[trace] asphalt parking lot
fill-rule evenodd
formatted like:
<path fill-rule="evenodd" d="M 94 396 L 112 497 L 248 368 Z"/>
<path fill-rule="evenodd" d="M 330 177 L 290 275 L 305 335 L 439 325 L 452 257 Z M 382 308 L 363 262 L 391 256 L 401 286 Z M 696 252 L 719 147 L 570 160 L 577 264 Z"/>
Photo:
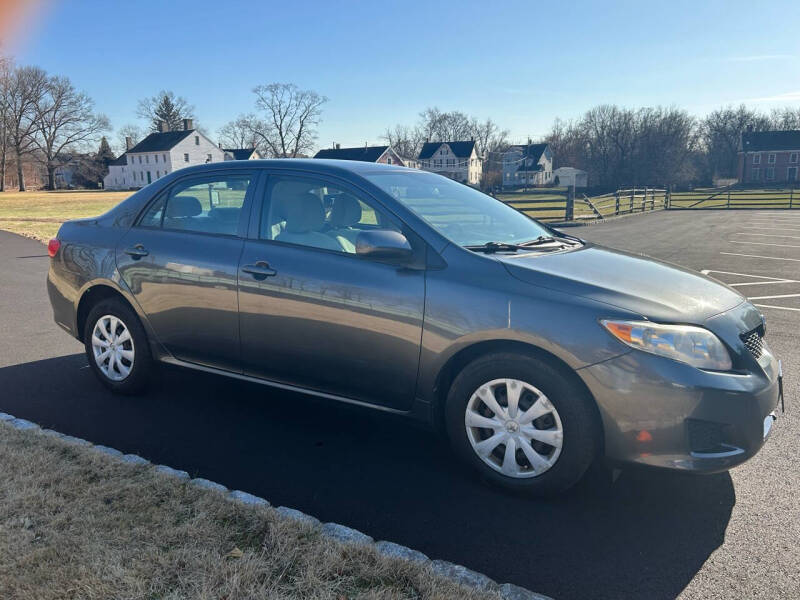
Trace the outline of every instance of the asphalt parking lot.
<path fill-rule="evenodd" d="M 82 347 L 53 324 L 44 284 L 48 261 L 43 245 L 0 231 L 0 409 L 50 428 L 145 457 L 306 512 L 362 530 L 377 539 L 387 539 L 557 598 L 800 598 L 800 468 L 800 425 L 795 405 L 800 367 L 800 211 L 673 212 L 629 217 L 569 231 L 599 243 L 649 255 L 699 270 L 738 288 L 758 305 L 767 317 L 769 346 L 783 359 L 788 412 L 780 417 L 767 445 L 754 459 L 729 473 L 702 477 L 626 470 L 613 485 L 599 470 L 562 499 L 531 500 L 494 491 L 477 482 L 455 462 L 443 440 L 400 419 L 245 383 L 165 367 L 149 395 L 135 399 L 112 396 L 96 382 L 82 354 Z"/>

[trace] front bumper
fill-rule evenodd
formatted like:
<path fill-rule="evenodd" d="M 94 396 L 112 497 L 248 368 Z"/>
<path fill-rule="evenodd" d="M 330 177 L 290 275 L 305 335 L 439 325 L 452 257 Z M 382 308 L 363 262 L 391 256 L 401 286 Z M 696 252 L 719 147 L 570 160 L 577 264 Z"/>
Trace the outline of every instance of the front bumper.
<path fill-rule="evenodd" d="M 770 354 L 765 354 L 759 362 L 759 368 L 745 374 L 706 372 L 676 361 L 634 350 L 622 356 L 577 371 L 595 398 L 600 411 L 605 432 L 605 455 L 613 463 L 630 463 L 666 468 L 710 473 L 730 469 L 755 455 L 763 445 L 772 426 L 779 395 L 779 361 Z"/>

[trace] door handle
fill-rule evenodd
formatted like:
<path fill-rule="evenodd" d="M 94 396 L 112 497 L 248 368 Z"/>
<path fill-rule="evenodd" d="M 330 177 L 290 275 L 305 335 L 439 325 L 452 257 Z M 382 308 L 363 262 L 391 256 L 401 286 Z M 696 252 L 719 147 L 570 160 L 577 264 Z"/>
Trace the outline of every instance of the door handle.
<path fill-rule="evenodd" d="M 263 280 L 269 277 L 277 275 L 277 271 L 271 268 L 267 262 L 263 261 L 259 261 L 254 264 L 245 265 L 241 267 L 242 271 L 251 275 L 257 280 Z"/>
<path fill-rule="evenodd" d="M 149 251 L 146 250 L 142 244 L 137 244 L 132 247 L 125 249 L 124 252 L 129 255 L 135 260 L 137 260 L 148 255 L 149 255 Z"/>

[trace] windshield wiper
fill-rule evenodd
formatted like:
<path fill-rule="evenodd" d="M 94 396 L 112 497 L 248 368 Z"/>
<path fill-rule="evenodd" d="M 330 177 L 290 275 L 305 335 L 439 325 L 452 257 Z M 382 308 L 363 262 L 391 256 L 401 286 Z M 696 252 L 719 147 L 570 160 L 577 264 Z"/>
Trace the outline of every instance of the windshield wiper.
<path fill-rule="evenodd" d="M 525 247 L 536 246 L 554 242 L 561 243 L 563 241 L 551 236 L 540 236 L 533 240 L 519 244 L 519 247 Z"/>
<path fill-rule="evenodd" d="M 519 250 L 525 250 L 524 246 L 502 242 L 490 241 L 483 244 L 477 245 L 469 245 L 463 246 L 467 249 L 478 252 L 493 253 L 501 251 L 508 251 L 515 252 Z"/>

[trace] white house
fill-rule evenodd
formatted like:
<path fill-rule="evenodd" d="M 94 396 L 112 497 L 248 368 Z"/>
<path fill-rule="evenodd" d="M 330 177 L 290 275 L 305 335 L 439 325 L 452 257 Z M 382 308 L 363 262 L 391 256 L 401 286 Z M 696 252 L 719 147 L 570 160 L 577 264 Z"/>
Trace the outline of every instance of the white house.
<path fill-rule="evenodd" d="M 225 160 L 256 160 L 261 158 L 259 152 L 254 148 L 222 148 L 225 155 Z"/>
<path fill-rule="evenodd" d="M 435 172 L 460 182 L 475 186 L 479 185 L 482 179 L 482 158 L 478 156 L 474 141 L 453 141 L 449 142 L 425 142 L 418 157 L 419 169 Z"/>
<path fill-rule="evenodd" d="M 510 146 L 503 156 L 503 179 L 502 184 L 504 188 L 511 188 L 527 186 L 541 186 L 553 183 L 552 156 L 548 143 L 530 144 Z"/>
<path fill-rule="evenodd" d="M 553 171 L 553 180 L 555 185 L 569 187 L 582 188 L 586 188 L 588 184 L 588 176 L 587 172 L 573 167 L 561 167 Z"/>
<path fill-rule="evenodd" d="M 109 165 L 109 172 L 104 179 L 104 189 L 123 189 L 140 188 L 174 171 L 185 167 L 213 162 L 221 162 L 225 160 L 225 153 L 207 137 L 193 128 L 192 119 L 184 119 L 182 131 L 167 131 L 164 124 L 160 124 L 160 131 L 150 134 L 136 145 L 132 145 L 128 138 L 128 149 L 123 155 Z"/>

